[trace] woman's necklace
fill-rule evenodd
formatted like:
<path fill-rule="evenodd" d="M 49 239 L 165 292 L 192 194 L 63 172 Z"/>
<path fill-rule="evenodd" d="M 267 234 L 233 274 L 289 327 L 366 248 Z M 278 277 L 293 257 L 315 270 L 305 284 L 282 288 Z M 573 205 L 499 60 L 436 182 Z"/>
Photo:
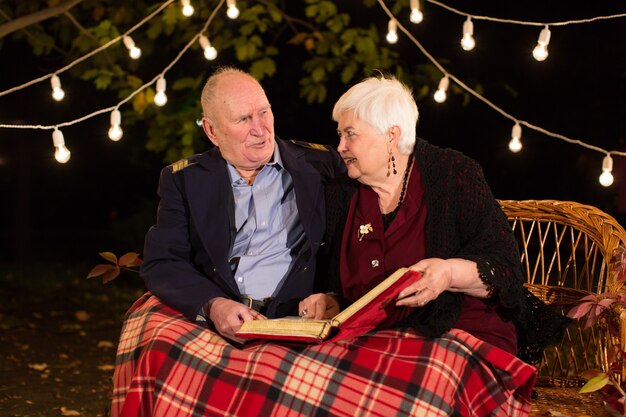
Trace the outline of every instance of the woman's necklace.
<path fill-rule="evenodd" d="M 387 229 L 393 220 L 396 216 L 405 198 L 408 181 L 409 176 L 412 165 L 413 159 L 413 155 L 410 155 L 407 164 L 404 174 L 401 191 L 398 202 L 394 210 L 388 213 L 382 215 L 383 219 L 384 228 Z"/>

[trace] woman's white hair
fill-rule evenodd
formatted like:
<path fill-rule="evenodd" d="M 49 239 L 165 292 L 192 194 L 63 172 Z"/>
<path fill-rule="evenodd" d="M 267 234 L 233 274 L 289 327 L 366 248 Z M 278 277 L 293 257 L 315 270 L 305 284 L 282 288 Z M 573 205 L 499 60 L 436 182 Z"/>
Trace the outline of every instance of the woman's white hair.
<path fill-rule="evenodd" d="M 401 133 L 397 147 L 402 154 L 410 154 L 413 150 L 416 139 L 416 134 L 415 130 L 419 114 L 416 103 L 409 88 L 393 77 L 380 77 L 368 77 L 352 87 L 339 98 L 333 109 L 332 116 L 334 121 L 338 121 L 340 114 L 350 110 L 359 120 L 367 123 L 376 129 L 379 134 L 384 134 L 390 127 L 399 126 Z"/>

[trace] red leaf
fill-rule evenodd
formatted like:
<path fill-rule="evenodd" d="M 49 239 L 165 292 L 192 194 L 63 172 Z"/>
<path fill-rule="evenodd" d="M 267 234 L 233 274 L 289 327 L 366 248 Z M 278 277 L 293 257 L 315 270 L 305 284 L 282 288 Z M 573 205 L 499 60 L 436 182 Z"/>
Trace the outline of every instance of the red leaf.
<path fill-rule="evenodd" d="M 142 260 L 139 258 L 139 254 L 135 252 L 128 252 L 119 258 L 118 265 L 124 267 L 132 267 L 139 266 L 142 264 Z"/>
<path fill-rule="evenodd" d="M 116 266 L 107 264 L 98 264 L 90 271 L 87 277 L 88 279 L 91 278 L 97 277 L 105 274 L 111 270 L 117 268 Z"/>
<path fill-rule="evenodd" d="M 581 298 L 580 301 L 594 301 L 594 302 L 598 300 L 598 295 L 594 294 L 591 294 Z"/>
<path fill-rule="evenodd" d="M 567 317 L 574 319 L 576 319 L 585 316 L 591 309 L 594 304 L 594 302 L 588 301 L 586 301 L 574 307 L 567 313 Z"/>
<path fill-rule="evenodd" d="M 111 268 L 112 269 L 105 273 L 102 278 L 103 284 L 105 284 L 116 278 L 120 273 L 120 267 L 116 266 Z"/>
<path fill-rule="evenodd" d="M 609 298 L 599 301 L 599 303 L 597 303 L 605 308 L 609 307 L 609 306 L 617 301 L 616 299 Z"/>
<path fill-rule="evenodd" d="M 599 315 L 600 314 L 597 314 L 595 309 L 592 309 L 587 316 L 587 317 L 584 328 L 588 328 L 592 326 L 598 321 Z M 596 307 L 597 309 L 597 304 Z"/>
<path fill-rule="evenodd" d="M 118 264 L 118 261 L 116 255 L 111 252 L 100 252 L 99 255 L 106 260 L 116 265 Z"/>

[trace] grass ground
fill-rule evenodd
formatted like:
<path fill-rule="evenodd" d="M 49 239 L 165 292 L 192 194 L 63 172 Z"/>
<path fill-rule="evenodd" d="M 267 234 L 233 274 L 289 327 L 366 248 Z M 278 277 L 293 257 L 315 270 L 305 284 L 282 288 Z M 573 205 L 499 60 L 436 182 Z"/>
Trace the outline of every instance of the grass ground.
<path fill-rule="evenodd" d="M 92 265 L 77 265 L 49 264 L 24 266 L 0 265 L 0 417 L 25 417 L 72 416 L 107 417 L 109 408 L 109 395 L 117 342 L 124 312 L 143 291 L 143 284 L 136 274 L 124 273 L 115 280 L 105 285 L 98 280 L 85 278 Z"/>

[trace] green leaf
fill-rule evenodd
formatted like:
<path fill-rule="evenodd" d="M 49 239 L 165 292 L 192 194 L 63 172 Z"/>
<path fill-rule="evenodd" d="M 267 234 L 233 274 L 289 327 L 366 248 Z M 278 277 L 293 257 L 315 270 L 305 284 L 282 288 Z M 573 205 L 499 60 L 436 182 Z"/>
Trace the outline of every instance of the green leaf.
<path fill-rule="evenodd" d="M 187 89 L 192 89 L 198 86 L 198 82 L 197 78 L 191 77 L 192 76 L 188 77 L 185 77 L 177 79 L 172 85 L 172 90 L 177 91 Z"/>
<path fill-rule="evenodd" d="M 579 393 L 585 393 L 594 392 L 600 390 L 610 382 L 609 378 L 607 374 L 600 374 L 588 380 L 585 384 L 579 391 Z"/>
<path fill-rule="evenodd" d="M 267 7 L 267 11 L 270 16 L 270 17 L 273 22 L 278 23 L 282 22 L 283 18 L 283 16 L 280 10 L 276 6 L 272 5 L 268 5 Z"/>
<path fill-rule="evenodd" d="M 256 79 L 261 80 L 267 76 L 272 77 L 276 72 L 276 64 L 274 60 L 266 56 L 265 58 L 255 61 L 250 68 L 250 72 Z"/>

